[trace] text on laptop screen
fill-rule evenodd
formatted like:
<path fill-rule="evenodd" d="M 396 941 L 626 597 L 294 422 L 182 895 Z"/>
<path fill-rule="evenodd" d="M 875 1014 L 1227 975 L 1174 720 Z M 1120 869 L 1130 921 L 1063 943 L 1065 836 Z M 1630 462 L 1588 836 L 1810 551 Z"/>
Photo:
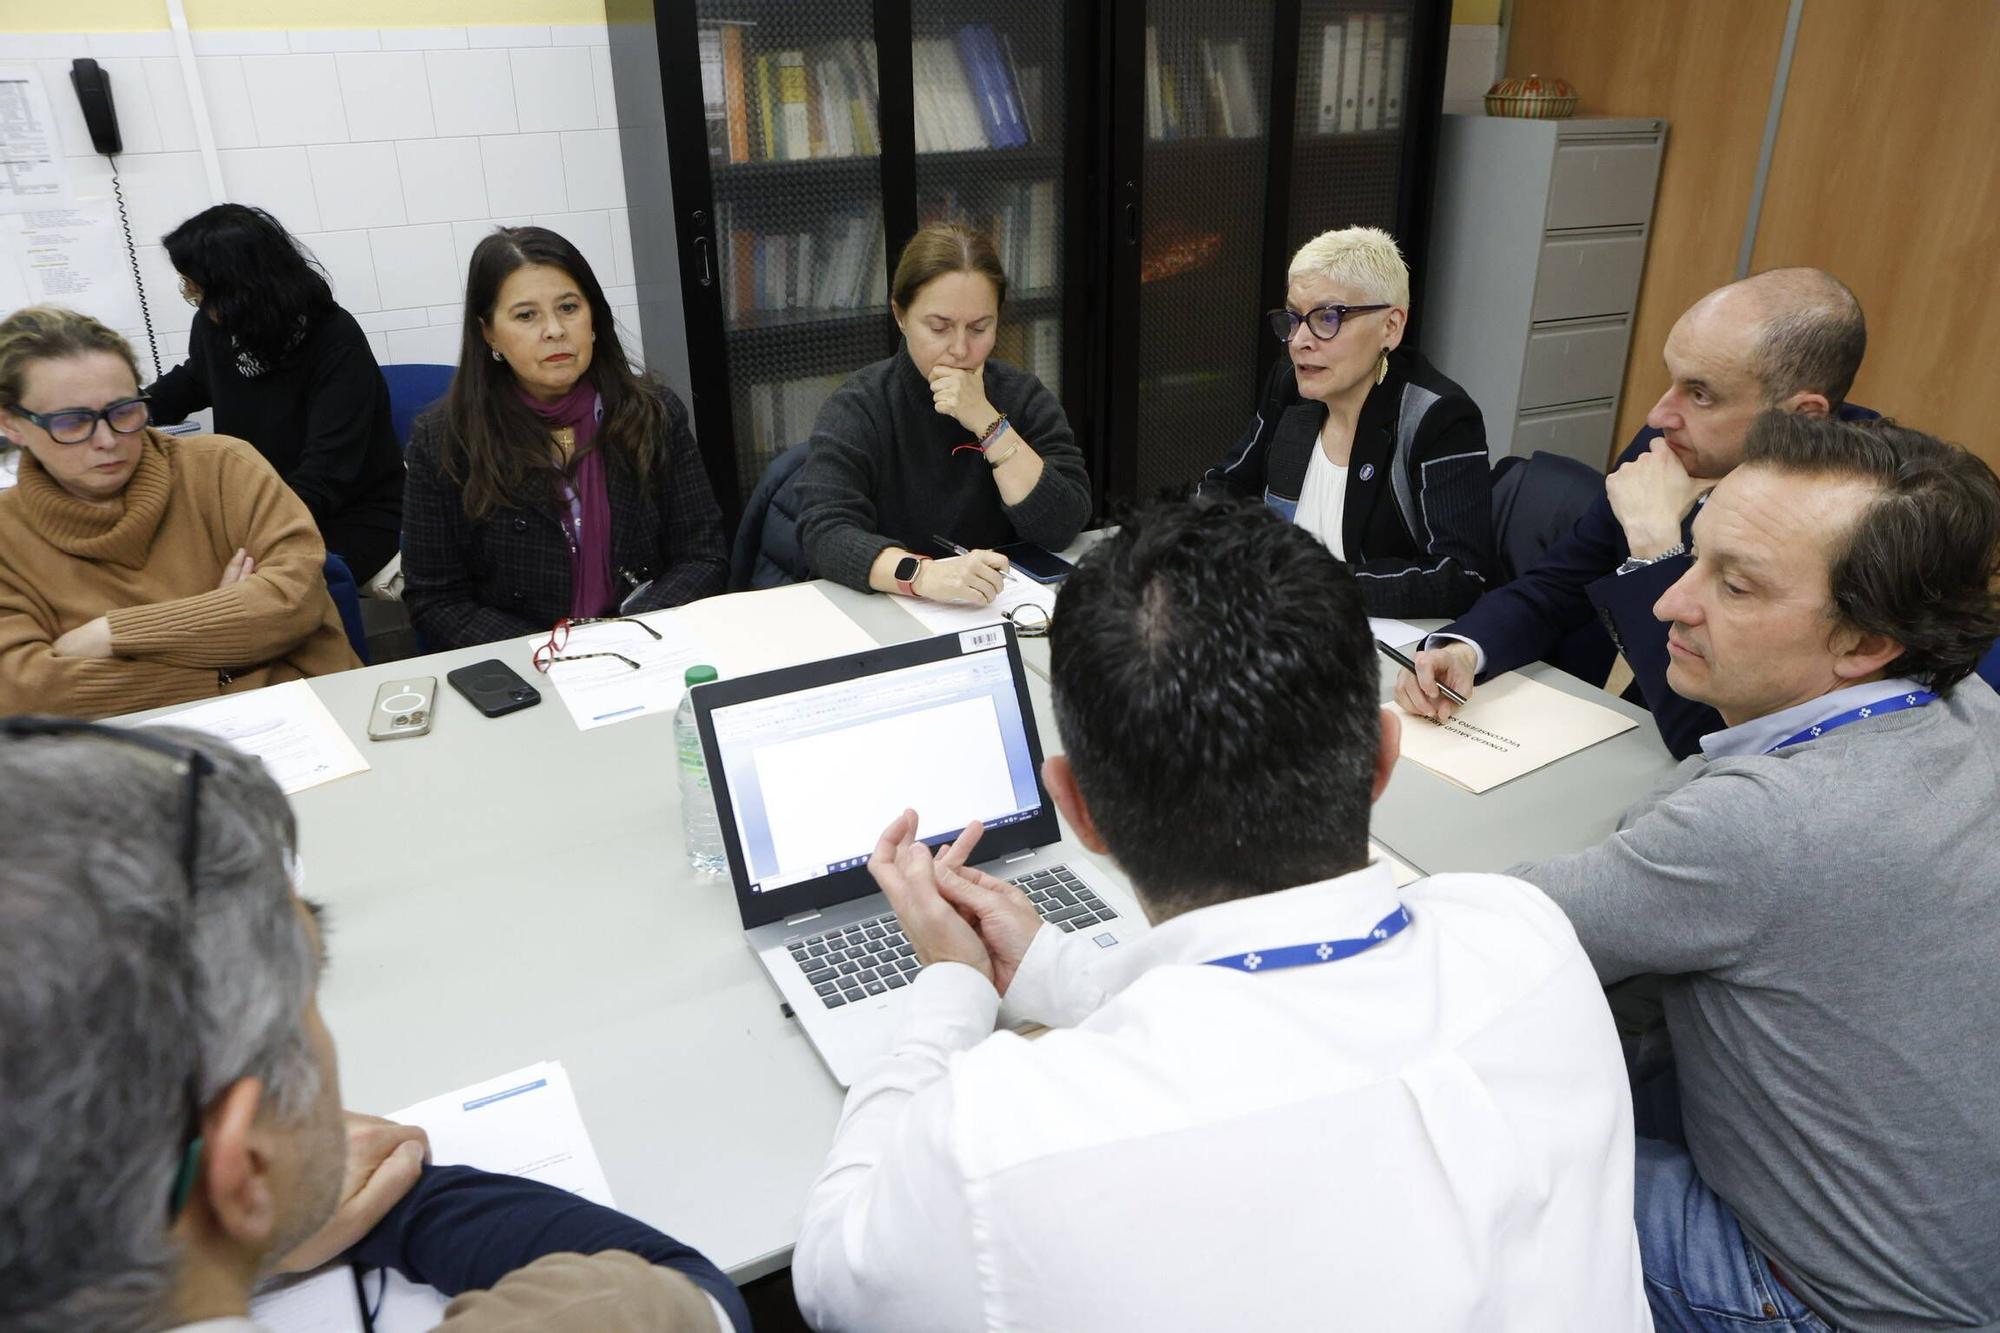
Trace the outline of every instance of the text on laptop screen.
<path fill-rule="evenodd" d="M 975 818 L 992 828 L 1038 815 L 1041 801 L 1007 653 L 997 648 L 715 709 L 711 717 L 752 892 L 768 892 L 863 864 L 883 830 L 907 807 L 919 812 L 918 838 L 935 844 L 952 838 Z"/>

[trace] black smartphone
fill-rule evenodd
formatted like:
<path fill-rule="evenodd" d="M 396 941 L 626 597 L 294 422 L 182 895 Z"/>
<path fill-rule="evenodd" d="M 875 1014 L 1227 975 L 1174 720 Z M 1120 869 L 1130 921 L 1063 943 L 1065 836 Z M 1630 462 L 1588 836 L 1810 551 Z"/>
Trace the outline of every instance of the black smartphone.
<path fill-rule="evenodd" d="M 446 680 L 485 716 L 495 717 L 530 707 L 542 701 L 540 692 L 499 659 L 489 659 L 447 673 Z"/>
<path fill-rule="evenodd" d="M 1012 567 L 1038 582 L 1046 584 L 1059 582 L 1075 571 L 1072 563 L 1037 544 L 1023 541 L 998 545 L 994 550 L 1008 559 Z"/>

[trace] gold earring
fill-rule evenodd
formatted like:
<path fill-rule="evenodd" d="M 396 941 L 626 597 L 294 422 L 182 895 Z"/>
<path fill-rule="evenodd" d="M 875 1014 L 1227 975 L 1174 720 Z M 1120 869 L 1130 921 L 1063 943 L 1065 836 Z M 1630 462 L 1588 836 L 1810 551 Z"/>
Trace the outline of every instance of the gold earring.
<path fill-rule="evenodd" d="M 1384 348 L 1379 358 L 1375 382 L 1379 385 L 1385 381 L 1389 370 L 1388 350 Z"/>

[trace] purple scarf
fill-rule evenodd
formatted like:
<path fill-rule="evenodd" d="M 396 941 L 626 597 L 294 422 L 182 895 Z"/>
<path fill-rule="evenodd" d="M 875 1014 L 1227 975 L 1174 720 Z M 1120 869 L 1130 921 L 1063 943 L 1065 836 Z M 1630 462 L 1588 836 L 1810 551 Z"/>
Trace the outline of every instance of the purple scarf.
<path fill-rule="evenodd" d="M 602 451 L 589 447 L 596 433 L 602 399 L 586 377 L 556 403 L 545 403 L 518 388 L 521 399 L 552 432 L 568 426 L 575 434 L 569 470 L 561 479 L 563 506 L 558 515 L 573 553 L 571 619 L 615 614 L 617 603 L 612 557 L 611 518 L 607 476 Z"/>

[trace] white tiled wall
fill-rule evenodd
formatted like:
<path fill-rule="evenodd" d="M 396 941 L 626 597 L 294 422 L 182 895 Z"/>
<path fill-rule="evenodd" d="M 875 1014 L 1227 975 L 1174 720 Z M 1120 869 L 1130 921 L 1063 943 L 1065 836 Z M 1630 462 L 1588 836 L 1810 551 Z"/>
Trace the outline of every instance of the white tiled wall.
<path fill-rule="evenodd" d="M 496 225 L 534 222 L 562 232 L 584 253 L 604 285 L 634 355 L 641 346 L 631 238 L 603 25 L 196 32 L 191 43 L 229 200 L 266 207 L 310 247 L 329 273 L 338 301 L 357 316 L 382 362 L 456 362 L 460 336 L 464 275 L 472 247 Z M 163 360 L 170 364 L 185 355 L 189 317 L 158 237 L 211 201 L 197 146 L 195 115 L 169 33 L 0 34 L 0 64 L 31 63 L 41 70 L 72 172 L 84 180 L 108 177 L 108 160 L 94 156 L 67 76 L 71 58 L 93 56 L 110 72 L 125 148 L 119 166 Z M 143 330 L 124 330 L 144 357 Z"/>

